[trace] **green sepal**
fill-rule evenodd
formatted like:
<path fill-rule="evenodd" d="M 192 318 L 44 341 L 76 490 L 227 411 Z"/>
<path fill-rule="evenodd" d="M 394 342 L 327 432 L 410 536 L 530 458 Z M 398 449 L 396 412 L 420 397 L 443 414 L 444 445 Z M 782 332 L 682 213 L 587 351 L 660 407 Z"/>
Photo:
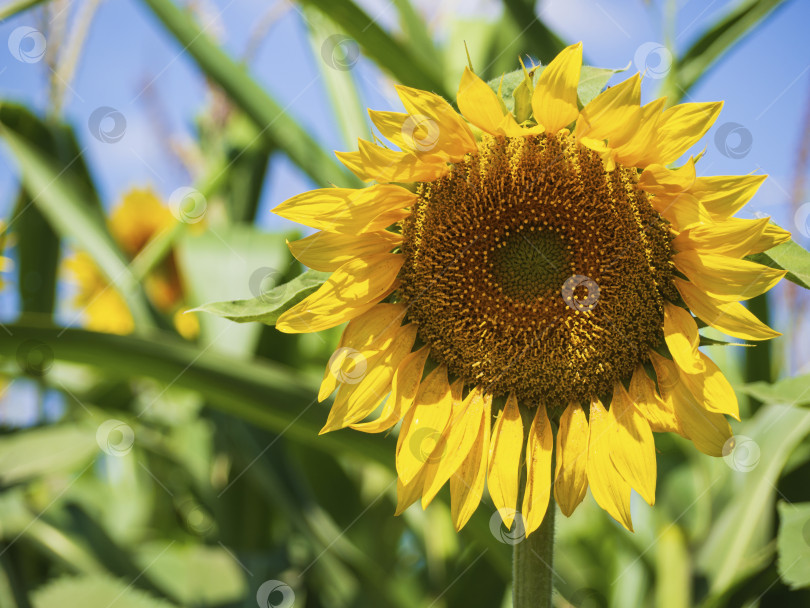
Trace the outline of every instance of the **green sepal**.
<path fill-rule="evenodd" d="M 205 312 L 220 316 L 239 323 L 258 322 L 273 326 L 282 314 L 316 291 L 329 277 L 331 273 L 309 270 L 288 282 L 277 286 L 252 299 L 217 302 L 206 304 L 194 309 L 194 311 Z"/>
<path fill-rule="evenodd" d="M 528 103 L 528 108 L 531 109 L 531 94 L 536 83 L 545 66 L 539 65 L 525 72 L 524 67 L 505 74 L 501 77 L 491 80 L 487 83 L 493 91 L 500 94 L 504 103 L 509 111 L 515 113 L 518 123 L 524 123 L 528 118 L 522 116 L 526 101 L 526 93 L 529 92 Z M 602 92 L 610 79 L 614 74 L 626 71 L 630 67 L 629 63 L 626 67 L 617 69 L 601 68 L 590 66 L 582 66 L 577 90 L 578 102 L 580 109 Z M 527 74 L 531 79 L 531 83 L 526 82 Z"/>

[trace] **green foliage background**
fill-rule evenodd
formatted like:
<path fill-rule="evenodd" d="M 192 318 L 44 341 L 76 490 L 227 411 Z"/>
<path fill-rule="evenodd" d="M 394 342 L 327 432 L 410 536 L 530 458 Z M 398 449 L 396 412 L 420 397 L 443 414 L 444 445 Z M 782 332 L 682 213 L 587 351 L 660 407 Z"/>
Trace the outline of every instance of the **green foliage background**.
<path fill-rule="evenodd" d="M 237 326 L 210 315 L 201 316 L 201 335 L 195 342 L 181 339 L 149 300 L 142 281 L 174 246 L 194 305 L 226 299 L 244 285 L 245 277 L 227 277 L 233 255 L 276 270 L 275 282 L 290 280 L 303 270 L 288 255 L 283 235 L 262 233 L 253 226 L 269 154 L 282 153 L 319 184 L 356 185 L 356 181 L 289 116 L 247 71 L 204 33 L 191 14 L 170 0 L 143 0 L 235 109 L 225 124 L 209 127 L 202 118 L 199 134 L 207 171 L 198 185 L 216 218 L 217 234 L 180 227 L 131 265 L 108 232 L 102 206 L 70 126 L 9 102 L 0 102 L 0 134 L 17 161 L 22 181 L 17 208 L 26 210 L 13 225 L 21 276 L 33 270 L 43 279 L 33 286 L 20 284 L 21 316 L 0 339 L 3 373 L 64 394 L 68 407 L 58 419 L 4 431 L 0 443 L 0 607 L 130 608 L 254 606 L 262 583 L 276 579 L 293 589 L 296 607 L 508 606 L 511 547 L 490 524 L 494 509 L 485 502 L 461 534 L 453 532 L 446 495 L 424 512 L 416 507 L 395 519 L 394 439 L 342 431 L 318 437 L 328 406 L 314 403 L 319 377 L 338 335 L 288 336 L 260 324 Z M 657 435 L 659 486 L 656 508 L 636 510 L 636 534 L 626 533 L 588 498 L 571 520 L 558 519 L 555 606 L 810 606 L 810 492 L 806 481 L 810 472 L 810 377 L 797 377 L 770 384 L 760 371 L 771 369 L 770 350 L 763 347 L 730 354 L 714 345 L 711 352 L 747 399 L 742 423 L 734 428 L 757 450 L 755 466 L 746 471 L 701 455 L 676 438 Z M 474 64 L 488 66 L 488 79 L 513 69 L 516 56 L 528 54 L 545 62 L 565 45 L 535 14 L 531 0 L 505 0 L 501 21 L 468 23 L 440 45 L 407 0 L 394 0 L 404 36 L 394 37 L 350 0 L 299 0 L 316 40 L 344 32 L 395 81 L 453 96 L 459 69 L 445 50 L 475 32 Z M 60 241 L 87 251 L 124 297 L 137 325 L 133 335 L 119 336 L 53 326 Z M 737 42 L 756 28 L 781 2 L 743 0 L 699 36 L 689 50 L 678 55 L 662 91 L 675 103 Z M 350 73 L 327 70 L 324 74 L 342 129 L 355 135 L 368 129 Z M 797 284 L 810 283 L 808 253 L 791 243 L 763 260 L 790 269 Z M 36 0 L 17 0 L 0 9 L 3 18 L 40 4 Z M 767 299 L 751 303 L 767 317 Z"/>

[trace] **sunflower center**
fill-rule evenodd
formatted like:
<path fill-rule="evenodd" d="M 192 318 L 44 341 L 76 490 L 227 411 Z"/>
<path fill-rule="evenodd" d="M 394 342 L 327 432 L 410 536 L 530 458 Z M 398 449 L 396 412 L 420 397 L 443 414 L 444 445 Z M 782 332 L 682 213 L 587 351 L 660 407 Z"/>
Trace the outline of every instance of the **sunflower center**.
<path fill-rule="evenodd" d="M 409 304 L 408 316 L 419 324 L 419 334 L 436 360 L 446 363 L 451 373 L 500 396 L 513 391 L 525 402 L 560 406 L 609 393 L 614 381 L 629 377 L 633 370 L 662 339 L 664 297 L 674 299 L 669 226 L 651 206 L 644 192 L 636 186 L 638 170 L 620 167 L 607 173 L 598 154 L 580 147 L 568 136 L 484 139 L 479 145 L 479 152 L 456 164 L 448 175 L 434 182 L 419 184 L 419 199 L 403 228 L 404 265 L 401 274 L 401 298 Z"/>
<path fill-rule="evenodd" d="M 490 256 L 493 277 L 504 295 L 513 299 L 527 301 L 557 291 L 569 275 L 570 261 L 564 243 L 559 235 L 552 231 L 520 230 L 498 244 Z"/>

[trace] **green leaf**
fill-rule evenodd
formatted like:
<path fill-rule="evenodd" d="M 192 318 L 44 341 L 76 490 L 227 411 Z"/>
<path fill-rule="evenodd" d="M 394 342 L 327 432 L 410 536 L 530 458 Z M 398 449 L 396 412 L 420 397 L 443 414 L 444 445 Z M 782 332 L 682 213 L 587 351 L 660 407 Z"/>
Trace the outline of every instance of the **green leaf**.
<path fill-rule="evenodd" d="M 448 90 L 443 87 L 441 63 L 424 61 L 418 53 L 414 51 L 411 45 L 397 40 L 389 34 L 370 16 L 350 0 L 299 0 L 300 5 L 314 7 L 326 15 L 337 24 L 362 47 L 365 52 L 379 67 L 388 72 L 399 81 L 406 85 L 438 93 L 448 99 L 452 99 Z M 331 52 L 327 47 L 326 52 Z"/>
<path fill-rule="evenodd" d="M 794 241 L 790 240 L 762 253 L 754 254 L 746 257 L 746 259 L 774 268 L 788 271 L 786 278 L 806 289 L 810 289 L 810 253 Z"/>
<path fill-rule="evenodd" d="M 95 429 L 72 424 L 59 425 L 16 432 L 5 436 L 0 444 L 0 484 L 8 485 L 43 475 L 73 470 L 82 467 L 100 451 L 95 436 Z"/>
<path fill-rule="evenodd" d="M 587 104 L 606 88 L 607 83 L 615 74 L 623 72 L 630 68 L 631 63 L 626 67 L 617 69 L 601 68 L 590 66 L 582 66 L 579 83 L 577 90 L 579 107 L 583 107 Z"/>
<path fill-rule="evenodd" d="M 82 577 L 63 577 L 45 585 L 34 592 L 32 598 L 32 608 L 53 608 L 57 605 L 61 608 L 127 608 L 172 608 L 173 604 L 154 597 L 125 582 L 105 576 L 84 576 Z"/>
<path fill-rule="evenodd" d="M 769 558 L 773 507 L 776 496 L 776 483 L 790 455 L 810 432 L 810 411 L 767 404 L 735 434 L 738 444 L 723 458 L 728 468 L 714 473 L 713 484 L 723 479 L 732 498 L 714 518 L 714 524 L 698 558 L 698 564 L 709 578 L 712 594 L 720 594 L 747 575 L 761 568 Z M 715 491 L 716 495 L 724 489 L 720 485 Z"/>
<path fill-rule="evenodd" d="M 316 449 L 356 453 L 390 468 L 393 464 L 392 446 L 389 439 L 357 433 L 333 433 L 317 436 L 326 418 L 326 414 L 321 407 L 316 407 L 317 384 L 306 380 L 294 368 L 265 361 L 234 361 L 233 357 L 207 350 L 202 350 L 170 334 L 154 331 L 147 338 L 106 334 L 40 325 L 28 321 L 5 325 L 11 334 L 0 340 L 0 356 L 13 358 L 22 345 L 31 340 L 46 344 L 53 352 L 54 360 L 93 366 L 103 371 L 106 379 L 150 377 L 164 384 L 195 391 L 205 396 L 207 405 L 268 430 L 284 434 L 286 440 L 299 441 Z"/>
<path fill-rule="evenodd" d="M 781 501 L 777 504 L 780 520 L 780 524 L 777 541 L 778 551 L 778 560 L 777 565 L 780 576 L 784 582 L 794 589 L 810 587 L 810 503 L 789 503 Z"/>
<path fill-rule="evenodd" d="M 200 234 L 188 232 L 179 241 L 176 248 L 177 258 L 188 288 L 190 306 L 194 306 L 220 298 L 226 293 L 239 297 L 252 295 L 258 296 L 271 280 L 276 285 L 287 272 L 292 260 L 283 235 L 264 233 L 252 226 L 234 225 L 226 228 L 219 227 Z M 238 356 L 247 356 L 254 350 L 262 326 L 237 326 L 224 319 L 209 315 L 201 315 L 200 320 L 202 341 L 204 345 Z"/>
<path fill-rule="evenodd" d="M 247 584 L 245 576 L 233 556 L 220 546 L 208 547 L 200 545 L 171 543 L 164 540 L 147 543 L 137 551 L 136 560 L 154 583 L 166 594 L 182 605 L 195 606 L 213 606 L 233 603 L 247 595 Z"/>
<path fill-rule="evenodd" d="M 360 183 L 340 166 L 331 154 L 327 153 L 285 110 L 282 106 L 251 78 L 244 67 L 233 60 L 205 34 L 190 14 L 180 9 L 170 0 L 144 0 L 166 27 L 174 36 L 184 51 L 192 57 L 203 71 L 227 93 L 231 101 L 241 108 L 270 140 L 273 145 L 281 150 L 319 185 L 333 184 L 354 185 Z"/>
<path fill-rule="evenodd" d="M 37 120 L 27 110 L 19 106 L 3 103 L 0 107 L 0 133 L 8 144 L 18 163 L 24 188 L 34 194 L 33 200 L 42 214 L 61 236 L 73 239 L 77 246 L 88 252 L 105 275 L 126 300 L 132 314 L 141 327 L 152 326 L 148 303 L 139 284 L 129 270 L 127 261 L 107 230 L 105 220 L 100 208 L 87 204 L 87 188 L 80 175 L 70 171 L 71 164 L 80 162 L 80 155 L 74 156 L 68 164 L 64 163 L 47 151 L 39 148 L 26 137 L 26 131 L 20 128 L 27 120 Z M 20 114 L 27 114 L 26 121 L 19 121 Z"/>
<path fill-rule="evenodd" d="M 772 384 L 764 382 L 754 382 L 738 387 L 741 391 L 765 403 L 778 404 L 784 404 L 796 406 L 810 406 L 810 373 L 780 380 Z"/>
<path fill-rule="evenodd" d="M 257 321 L 269 325 L 274 325 L 281 314 L 314 292 L 326 281 L 330 273 L 310 270 L 292 280 L 268 291 L 259 297 L 247 300 L 238 300 L 206 304 L 196 309 L 200 311 L 217 315 L 239 323 L 253 322 Z"/>
<path fill-rule="evenodd" d="M 670 79 L 667 83 L 666 96 L 669 103 L 675 103 L 717 64 L 720 58 L 744 38 L 753 29 L 765 21 L 778 8 L 785 4 L 785 0 L 743 0 L 732 7 L 730 11 L 711 26 L 675 61 L 669 75 Z"/>

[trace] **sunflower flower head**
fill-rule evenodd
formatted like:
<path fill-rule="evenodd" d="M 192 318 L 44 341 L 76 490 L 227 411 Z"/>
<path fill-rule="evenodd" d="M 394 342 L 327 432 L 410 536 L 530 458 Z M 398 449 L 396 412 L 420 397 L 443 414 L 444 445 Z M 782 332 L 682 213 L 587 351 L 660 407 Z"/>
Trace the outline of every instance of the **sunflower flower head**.
<path fill-rule="evenodd" d="M 283 314 L 276 325 L 283 332 L 315 332 L 349 322 L 324 374 L 319 400 L 338 390 L 323 432 L 349 427 L 364 432 L 385 432 L 401 421 L 396 450 L 399 512 L 420 498 L 424 507 L 449 482 L 452 514 L 457 530 L 469 520 L 486 490 L 508 526 L 520 512 L 528 534 L 542 523 L 552 491 L 563 513 L 570 516 L 589 488 L 598 504 L 631 531 L 631 488 L 652 505 L 655 499 L 656 465 L 653 432 L 673 432 L 687 438 L 703 453 L 720 457 L 732 436 L 726 417 L 739 418 L 736 395 L 718 367 L 701 350 L 697 319 L 733 337 L 759 341 L 780 335 L 759 321 L 740 302 L 770 290 L 786 273 L 742 259 L 786 241 L 791 235 L 764 219 L 744 220 L 733 216 L 753 196 L 765 176 L 697 176 L 695 158 L 676 168 L 670 167 L 705 134 L 719 114 L 722 103 L 689 103 L 666 108 L 662 98 L 641 106 L 638 73 L 580 106 L 577 92 L 582 61 L 581 44 L 566 47 L 551 63 L 526 75 L 523 103 L 511 111 L 495 91 L 467 68 L 461 78 L 456 109 L 436 94 L 398 86 L 405 112 L 370 112 L 372 123 L 398 150 L 361 140 L 357 152 L 337 153 L 343 163 L 369 185 L 361 189 L 327 188 L 301 194 L 280 205 L 274 212 L 319 231 L 290 245 L 294 255 L 308 267 L 333 273 L 321 288 Z"/>

